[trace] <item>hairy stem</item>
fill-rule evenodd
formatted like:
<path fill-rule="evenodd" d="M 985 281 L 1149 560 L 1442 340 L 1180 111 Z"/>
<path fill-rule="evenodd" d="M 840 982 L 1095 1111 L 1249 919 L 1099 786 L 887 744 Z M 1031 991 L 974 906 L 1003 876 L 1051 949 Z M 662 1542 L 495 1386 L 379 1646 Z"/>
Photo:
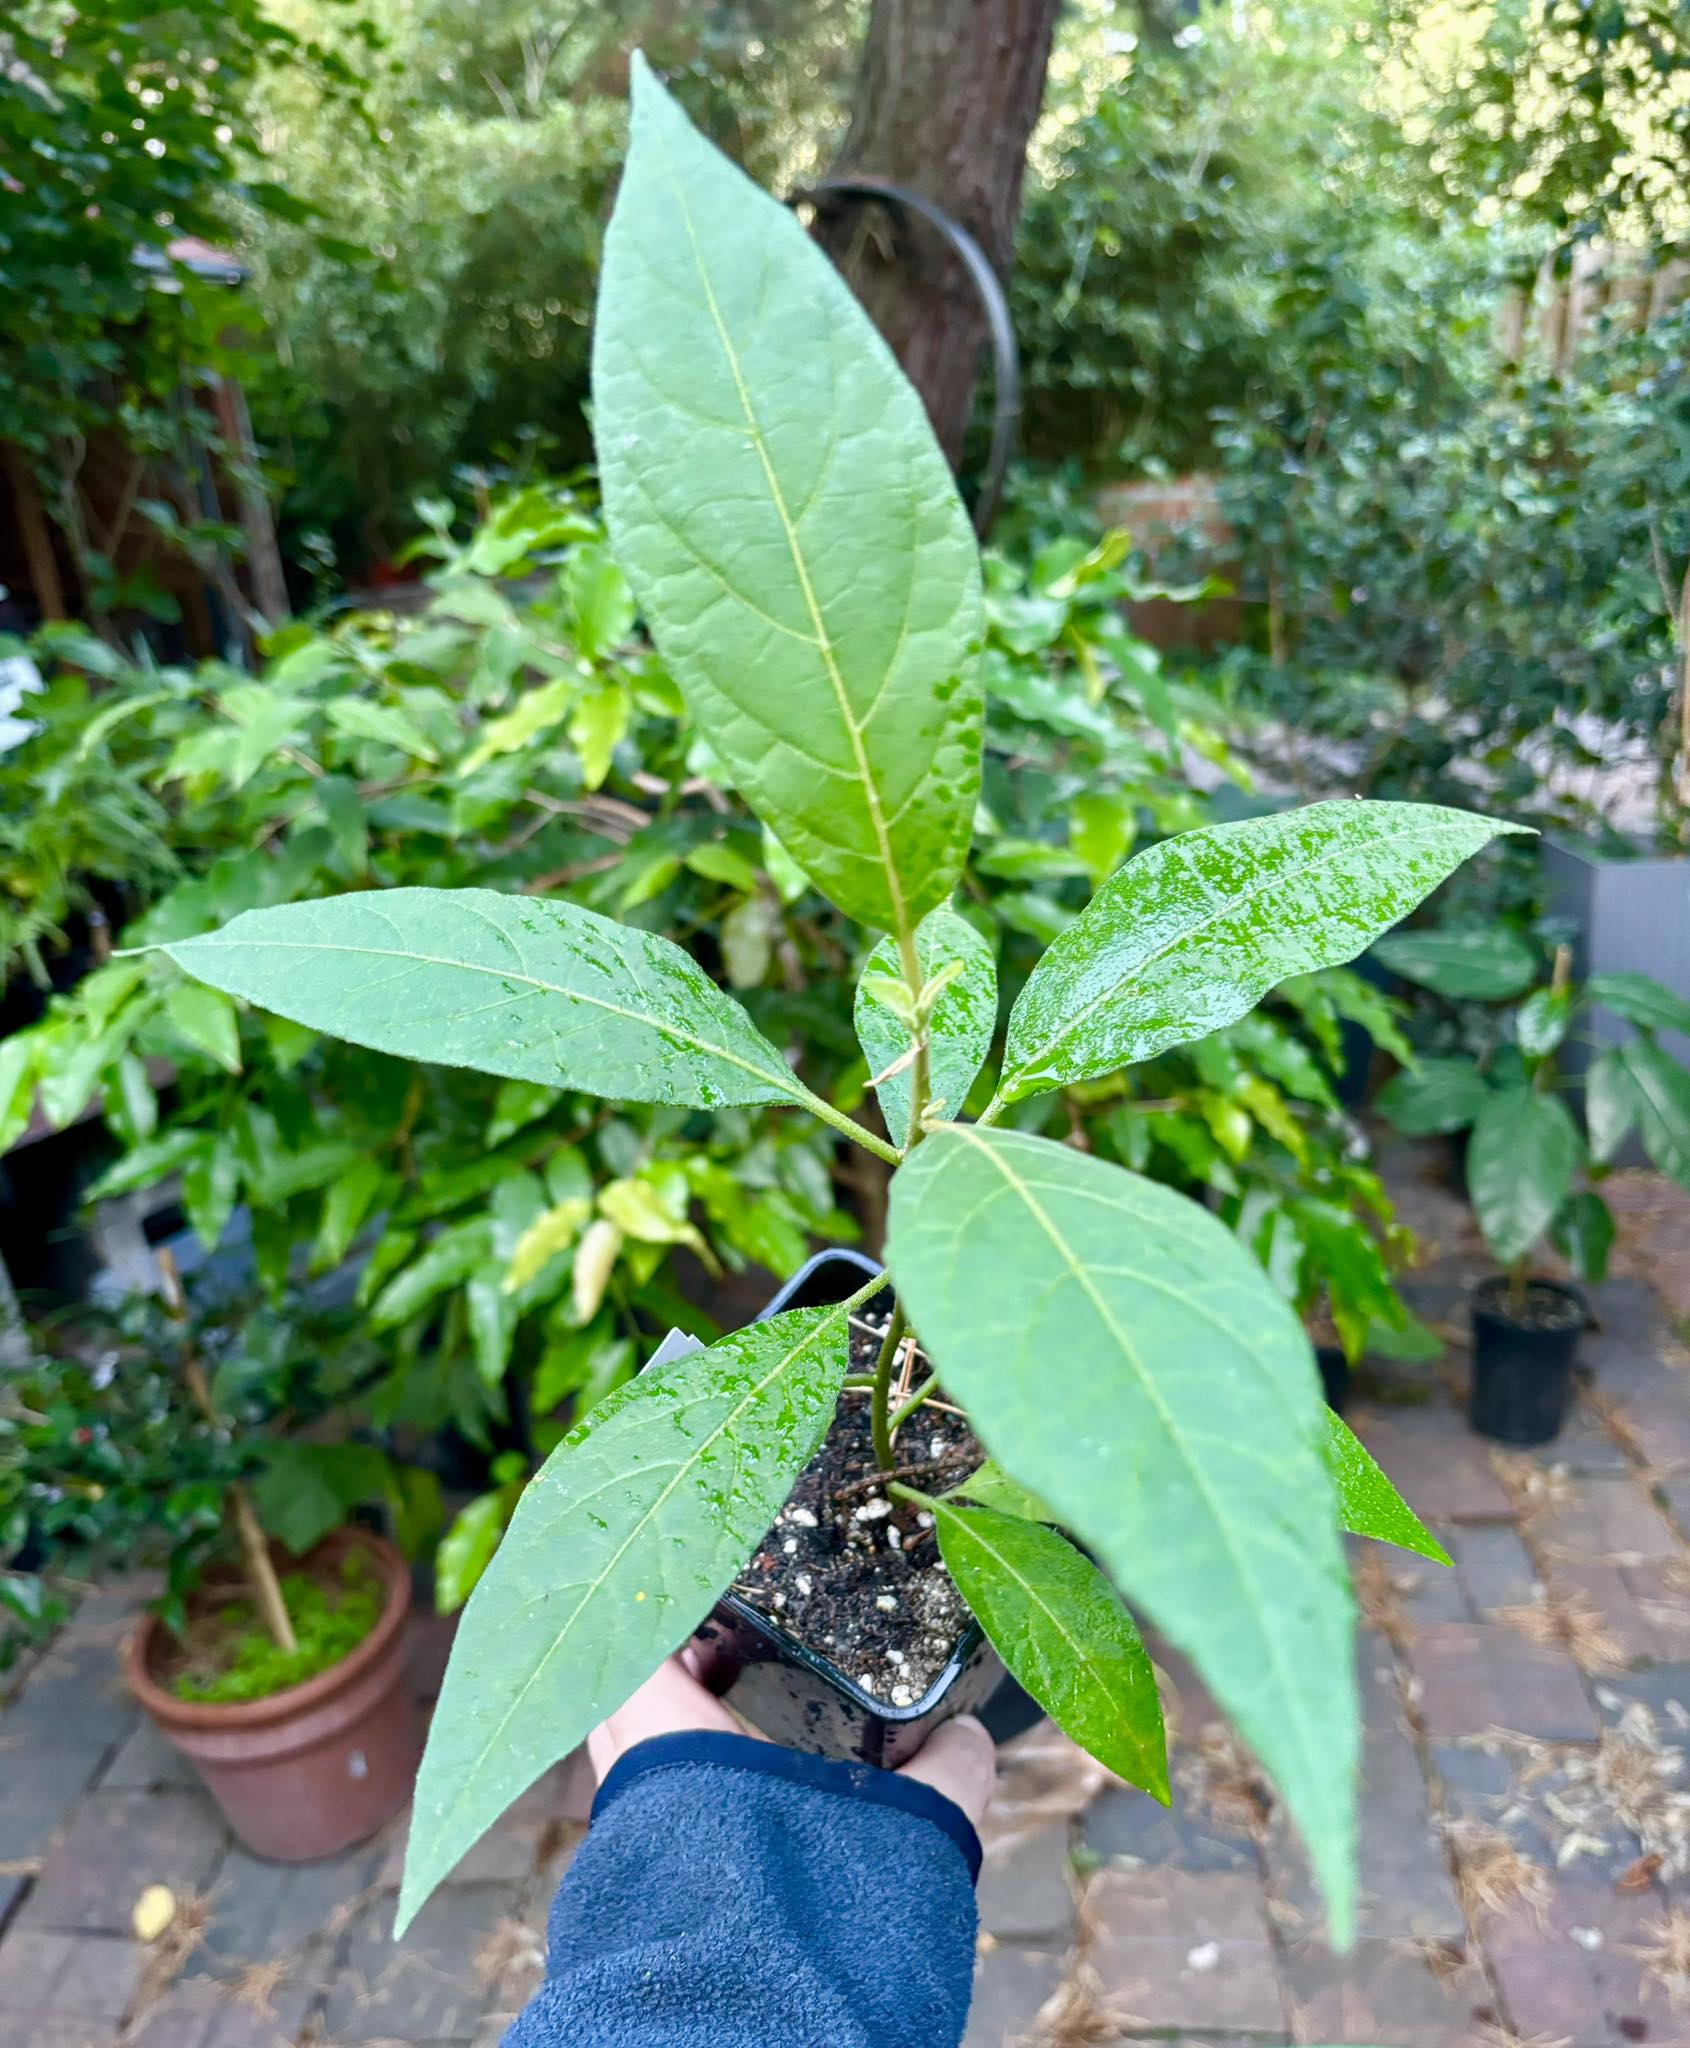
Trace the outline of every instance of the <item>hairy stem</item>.
<path fill-rule="evenodd" d="M 893 1370 L 896 1354 L 908 1327 L 902 1306 L 894 1306 L 876 1363 L 871 1404 L 871 1429 L 876 1460 L 882 1471 L 891 1471 L 895 1466 L 889 1409 Z"/>
<path fill-rule="evenodd" d="M 801 1094 L 803 1106 L 857 1144 L 888 1163 L 896 1166 L 902 1156 L 898 1149 L 855 1120 L 808 1089 L 803 1087 Z"/>

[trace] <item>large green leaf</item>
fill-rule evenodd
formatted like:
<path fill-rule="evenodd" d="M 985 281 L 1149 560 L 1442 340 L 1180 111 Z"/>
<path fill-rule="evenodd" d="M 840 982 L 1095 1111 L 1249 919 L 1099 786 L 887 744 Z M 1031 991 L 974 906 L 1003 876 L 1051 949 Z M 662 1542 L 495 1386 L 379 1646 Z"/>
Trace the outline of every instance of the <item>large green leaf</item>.
<path fill-rule="evenodd" d="M 884 931 L 907 932 L 951 893 L 966 854 L 978 781 L 981 699 L 972 672 L 982 619 L 975 540 L 919 399 L 835 268 L 791 214 L 703 141 L 639 58 L 634 61 L 632 143 L 606 242 L 593 349 L 594 429 L 610 535 L 662 654 L 702 730 L 745 796 L 815 882 L 847 913 Z"/>
<path fill-rule="evenodd" d="M 1540 1239 L 1568 1196 L 1584 1150 L 1576 1125 L 1560 1099 L 1521 1083 L 1493 1093 L 1475 1120 L 1467 1154 L 1467 1187 L 1479 1225 L 1497 1258 L 1507 1266 L 1523 1258 Z"/>
<path fill-rule="evenodd" d="M 917 954 L 924 982 L 955 962 L 960 969 L 936 997 L 929 1026 L 930 1100 L 943 1100 L 943 1116 L 955 1119 L 989 1051 L 996 1024 L 997 987 L 995 963 L 989 942 L 965 919 L 944 905 L 925 917 L 917 933 Z M 910 1029 L 872 988 L 875 978 L 899 979 L 902 971 L 896 941 L 889 934 L 872 951 L 856 991 L 854 1023 L 872 1076 L 894 1065 L 911 1047 Z M 883 1116 L 894 1143 L 904 1145 L 909 1134 L 912 1074 L 907 1067 L 881 1081 L 877 1091 Z"/>
<path fill-rule="evenodd" d="M 1013 1676 L 1072 1739 L 1120 1777 L 1169 1803 L 1165 1735 L 1154 1670 L 1132 1618 L 1097 1568 L 1060 1534 L 1040 1523 L 980 1507 L 960 1508 L 942 1500 L 932 1502 L 941 1555 L 964 1598 Z"/>
<path fill-rule="evenodd" d="M 760 1035 L 742 1008 L 672 942 L 563 901 L 506 896 L 492 891 L 396 888 L 245 912 L 216 934 L 169 944 L 164 950 L 199 980 L 310 1027 L 382 1051 L 524 1080 L 570 1086 L 618 1099 L 708 1107 L 806 1099 L 781 1053 Z"/>
<path fill-rule="evenodd" d="M 887 1253 L 897 1289 L 949 1393 L 966 1406 L 984 1447 L 1073 1531 L 1131 1602 L 1188 1654 L 1277 1782 L 1311 1847 L 1340 1939 L 1352 1913 L 1356 1732 L 1352 1605 L 1321 1441 L 1319 1384 L 1306 1335 L 1253 1258 L 1219 1222 L 1171 1191 L 1067 1146 L 1017 1133 L 949 1125 L 933 1131 L 899 1168 L 892 1185 Z"/>
<path fill-rule="evenodd" d="M 1503 1001 L 1524 994 L 1538 974 L 1538 958 L 1527 940 L 1505 926 L 1487 925 L 1395 934 L 1375 947 L 1375 957 L 1392 972 L 1453 1000 Z"/>
<path fill-rule="evenodd" d="M 1443 1134 L 1466 1128 L 1477 1118 L 1491 1091 L 1473 1060 L 1457 1057 L 1435 1057 L 1422 1060 L 1416 1068 L 1398 1073 L 1380 1092 L 1376 1107 L 1394 1128 L 1410 1137 Z"/>
<path fill-rule="evenodd" d="M 1024 988 L 1011 1016 L 1001 1094 L 1007 1100 L 1108 1072 L 1201 1037 L 1241 1017 L 1279 980 L 1353 959 L 1498 832 L 1515 830 L 1466 812 L 1431 806 L 1334 800 L 1276 816 L 1182 833 L 1136 856 L 1100 888 L 1082 915 L 1054 941 Z"/>
<path fill-rule="evenodd" d="M 1583 992 L 1591 1003 L 1610 1009 L 1641 1028 L 1690 1035 L 1690 1002 L 1647 975 L 1629 970 L 1592 975 Z"/>
<path fill-rule="evenodd" d="M 1656 1167 L 1684 1185 L 1690 1186 L 1690 1074 L 1648 1036 L 1629 1041 L 1622 1049 L 1643 1146 Z"/>
<path fill-rule="evenodd" d="M 1611 1164 L 1636 1126 L 1639 1106 L 1623 1044 L 1606 1047 L 1591 1061 L 1585 1076 L 1585 1118 L 1592 1160 L 1603 1165 Z"/>
<path fill-rule="evenodd" d="M 522 1496 L 504 1539 L 465 1608 L 419 1774 L 396 1929 L 400 1933 L 435 1886 L 509 1803 L 629 1695 L 697 1626 L 755 1548 L 828 1427 L 846 1369 L 848 1305 L 789 1311 L 648 1372 L 604 1400 L 555 1450 Z"/>
<path fill-rule="evenodd" d="M 1341 1526 L 1354 1533 L 1387 1542 L 1447 1566 L 1452 1562 L 1444 1548 L 1426 1528 L 1369 1453 L 1336 1412 L 1327 1409 L 1324 1455 L 1337 1491 Z"/>

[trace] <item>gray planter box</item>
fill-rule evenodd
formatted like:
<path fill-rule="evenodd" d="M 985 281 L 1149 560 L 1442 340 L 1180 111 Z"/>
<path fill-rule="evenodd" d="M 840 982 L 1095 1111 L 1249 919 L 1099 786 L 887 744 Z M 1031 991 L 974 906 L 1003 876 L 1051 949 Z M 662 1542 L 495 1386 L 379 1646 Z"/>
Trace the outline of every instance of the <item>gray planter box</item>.
<path fill-rule="evenodd" d="M 1604 858 L 1581 846 L 1550 840 L 1543 847 L 1547 908 L 1573 928 L 1575 978 L 1582 980 L 1595 973 L 1625 971 L 1644 972 L 1690 1002 L 1690 857 L 1646 855 L 1628 859 Z M 1589 1022 L 1597 1039 L 1618 1039 L 1630 1029 L 1606 1011 L 1595 1010 Z M 1690 1068 L 1690 1037 L 1663 1033 L 1660 1043 L 1681 1063 Z"/>

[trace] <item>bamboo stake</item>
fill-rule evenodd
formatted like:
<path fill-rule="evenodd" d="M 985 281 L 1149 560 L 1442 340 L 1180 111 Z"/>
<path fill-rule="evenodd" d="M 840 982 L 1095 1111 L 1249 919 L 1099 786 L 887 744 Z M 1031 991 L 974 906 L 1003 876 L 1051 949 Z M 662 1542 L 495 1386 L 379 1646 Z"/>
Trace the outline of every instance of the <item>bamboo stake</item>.
<path fill-rule="evenodd" d="M 285 1654 L 296 1654 L 298 1643 L 264 1534 L 245 1485 L 235 1480 L 229 1487 L 229 1500 L 249 1587 L 272 1639 Z M 184 1338 L 182 1367 L 190 1395 L 206 1421 L 215 1427 L 221 1424 L 203 1364 Z M 165 1247 L 154 1254 L 163 1282 L 163 1296 L 168 1314 L 181 1325 L 187 1322 L 188 1309 L 175 1256 Z"/>

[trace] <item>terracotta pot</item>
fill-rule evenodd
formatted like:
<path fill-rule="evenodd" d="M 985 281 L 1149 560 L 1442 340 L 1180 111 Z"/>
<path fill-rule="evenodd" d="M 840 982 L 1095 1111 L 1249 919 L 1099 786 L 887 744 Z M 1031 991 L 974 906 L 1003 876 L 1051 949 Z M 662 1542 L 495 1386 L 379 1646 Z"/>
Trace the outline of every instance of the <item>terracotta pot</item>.
<path fill-rule="evenodd" d="M 365 1549 L 388 1587 L 385 1607 L 373 1631 L 343 1661 L 303 1683 L 261 1700 L 231 1704 L 182 1701 L 156 1682 L 169 1648 L 169 1633 L 155 1616 L 146 1616 L 124 1646 L 125 1672 L 133 1694 L 165 1737 L 188 1757 L 244 1845 L 258 1856 L 281 1862 L 302 1862 L 331 1855 L 377 1831 L 410 1796 L 422 1747 L 422 1728 L 406 1671 L 405 1638 L 411 1603 L 410 1569 L 390 1543 L 368 1532 L 348 1528 L 330 1535 L 312 1555 L 333 1557 L 355 1547 Z"/>

